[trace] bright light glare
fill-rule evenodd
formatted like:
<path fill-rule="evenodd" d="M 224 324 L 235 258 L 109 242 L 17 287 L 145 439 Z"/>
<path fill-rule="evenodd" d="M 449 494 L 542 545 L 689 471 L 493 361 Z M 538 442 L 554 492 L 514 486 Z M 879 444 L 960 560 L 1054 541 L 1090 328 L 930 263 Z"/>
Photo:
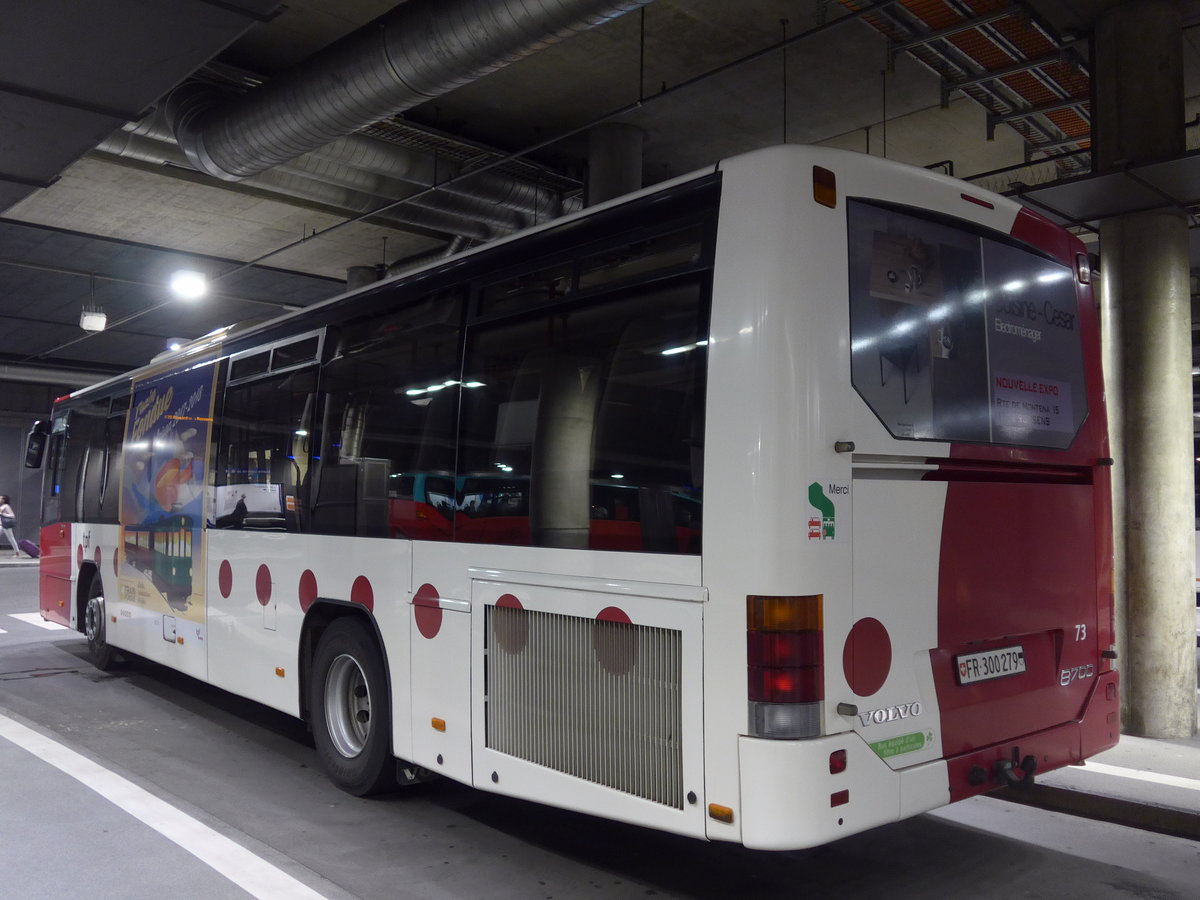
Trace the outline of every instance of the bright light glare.
<path fill-rule="evenodd" d="M 930 321 L 939 321 L 949 316 L 953 308 L 948 304 L 941 304 L 941 305 L 931 308 L 927 314 Z"/>
<path fill-rule="evenodd" d="M 1036 277 L 1038 282 L 1044 284 L 1050 284 L 1070 277 L 1070 273 L 1062 270 L 1057 270 L 1044 273 Z"/>
<path fill-rule="evenodd" d="M 661 355 L 674 355 L 688 352 L 694 349 L 707 346 L 709 340 L 702 340 L 691 344 L 671 348 L 661 351 Z"/>
<path fill-rule="evenodd" d="M 1007 283 L 1002 286 L 1002 289 L 1007 292 L 1015 292 L 1023 290 L 1026 286 L 1026 282 L 1019 280 L 1015 280 Z"/>
<path fill-rule="evenodd" d="M 182 299 L 193 300 L 201 298 L 208 292 L 207 278 L 202 273 L 189 270 L 179 270 L 172 275 L 170 281 L 170 287 L 173 293 Z"/>
<path fill-rule="evenodd" d="M 985 302 L 988 298 L 989 294 L 986 290 L 978 290 L 968 293 L 966 298 L 968 302 L 977 304 Z"/>
<path fill-rule="evenodd" d="M 456 380 L 450 379 L 438 384 L 433 384 L 426 387 L 408 389 L 404 391 L 405 395 L 412 397 L 417 397 L 426 394 L 443 390 L 449 387 L 460 386 L 467 388 L 477 388 L 485 386 L 485 383 L 476 381 L 462 383 Z"/>
<path fill-rule="evenodd" d="M 181 341 L 173 341 L 168 344 L 168 349 L 172 351 L 177 351 L 181 349 L 183 345 Z"/>

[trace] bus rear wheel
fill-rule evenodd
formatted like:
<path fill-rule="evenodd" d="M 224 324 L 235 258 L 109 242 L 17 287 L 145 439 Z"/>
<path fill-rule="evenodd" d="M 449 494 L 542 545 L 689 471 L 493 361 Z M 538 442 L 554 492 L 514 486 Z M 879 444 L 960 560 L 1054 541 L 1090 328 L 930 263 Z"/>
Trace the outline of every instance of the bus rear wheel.
<path fill-rule="evenodd" d="M 87 638 L 90 659 L 97 668 L 103 671 L 110 669 L 114 662 L 114 651 L 106 642 L 106 612 L 102 581 L 99 575 L 93 575 L 89 585 L 88 596 L 85 607 L 85 634 Z"/>
<path fill-rule="evenodd" d="M 341 619 L 331 624 L 320 640 L 313 660 L 309 700 L 314 741 L 321 767 L 338 788 L 357 796 L 366 796 L 396 786 L 396 763 L 390 748 L 390 708 L 384 664 L 375 639 L 365 625 L 355 619 Z"/>

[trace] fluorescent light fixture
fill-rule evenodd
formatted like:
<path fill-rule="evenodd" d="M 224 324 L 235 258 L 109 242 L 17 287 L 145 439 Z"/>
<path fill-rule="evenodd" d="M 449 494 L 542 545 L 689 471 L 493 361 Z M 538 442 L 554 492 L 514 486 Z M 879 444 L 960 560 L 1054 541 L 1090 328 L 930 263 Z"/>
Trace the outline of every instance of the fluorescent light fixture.
<path fill-rule="evenodd" d="M 179 270 L 172 274 L 169 284 L 172 291 L 176 296 L 182 299 L 193 300 L 203 297 L 207 292 L 208 288 L 207 279 L 203 273 L 190 270 Z"/>
<path fill-rule="evenodd" d="M 84 308 L 81 314 L 79 322 L 81 328 L 86 331 L 93 332 L 98 332 L 104 330 L 107 320 L 106 314 L 98 308 L 94 309 Z"/>

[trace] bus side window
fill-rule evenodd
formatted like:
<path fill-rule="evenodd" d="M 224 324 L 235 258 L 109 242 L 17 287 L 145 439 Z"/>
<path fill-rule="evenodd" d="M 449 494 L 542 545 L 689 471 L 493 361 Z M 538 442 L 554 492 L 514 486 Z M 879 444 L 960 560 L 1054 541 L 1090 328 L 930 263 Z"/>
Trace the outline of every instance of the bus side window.
<path fill-rule="evenodd" d="M 323 370 L 322 450 L 312 505 L 313 529 L 317 533 L 428 540 L 450 540 L 453 517 L 448 498 L 452 494 L 453 438 L 458 406 L 459 339 L 462 308 L 461 291 L 453 290 L 424 296 L 391 313 L 348 323 L 341 331 L 336 353 Z"/>
<path fill-rule="evenodd" d="M 602 303 L 555 309 L 540 318 L 485 323 L 470 330 L 462 382 L 481 386 L 464 392 L 458 478 L 460 487 L 455 540 L 469 542 L 659 552 L 699 553 L 700 489 L 696 466 L 701 458 L 707 320 L 699 277 L 685 276 L 651 286 L 631 286 Z"/>
<path fill-rule="evenodd" d="M 108 399 L 73 410 L 71 436 L 72 446 L 78 441 L 81 457 L 78 487 L 79 495 L 77 506 L 79 521 L 93 523 L 101 522 L 100 508 L 107 465 L 105 439 L 105 429 L 108 407 Z"/>
<path fill-rule="evenodd" d="M 300 531 L 302 522 L 300 514 L 308 487 L 309 444 L 315 398 L 315 370 L 311 368 L 234 385 L 226 389 L 217 465 L 215 527 L 262 531 Z"/>
<path fill-rule="evenodd" d="M 119 521 L 120 490 L 121 486 L 123 445 L 129 400 L 127 396 L 113 402 L 113 411 L 105 422 L 104 443 L 106 469 L 103 475 L 99 513 L 99 522 L 115 524 Z"/>

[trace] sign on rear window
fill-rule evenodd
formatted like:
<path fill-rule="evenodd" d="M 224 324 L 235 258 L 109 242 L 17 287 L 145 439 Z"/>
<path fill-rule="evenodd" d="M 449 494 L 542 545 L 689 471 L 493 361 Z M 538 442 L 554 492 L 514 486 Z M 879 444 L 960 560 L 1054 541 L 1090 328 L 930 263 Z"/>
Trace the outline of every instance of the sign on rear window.
<path fill-rule="evenodd" d="M 1071 268 L 1026 249 L 905 211 L 854 200 L 848 202 L 852 368 L 853 386 L 895 438 L 1021 445 L 1066 449 L 1087 415 L 1075 280 Z"/>

